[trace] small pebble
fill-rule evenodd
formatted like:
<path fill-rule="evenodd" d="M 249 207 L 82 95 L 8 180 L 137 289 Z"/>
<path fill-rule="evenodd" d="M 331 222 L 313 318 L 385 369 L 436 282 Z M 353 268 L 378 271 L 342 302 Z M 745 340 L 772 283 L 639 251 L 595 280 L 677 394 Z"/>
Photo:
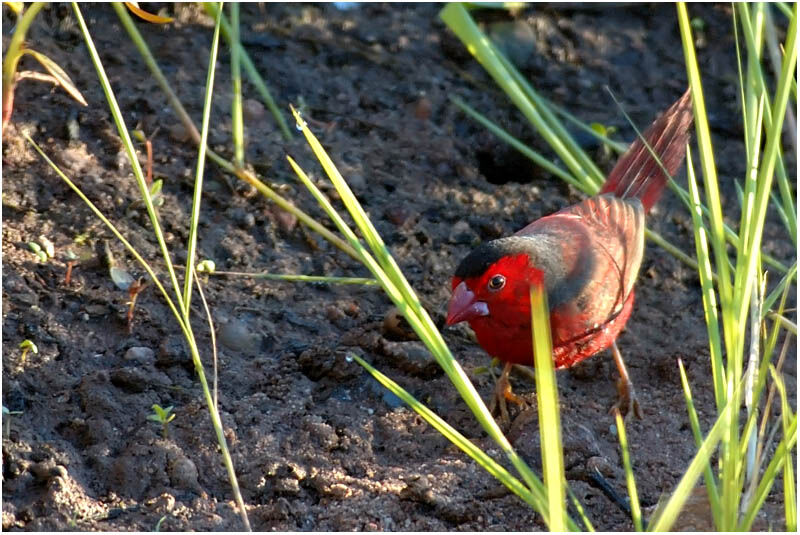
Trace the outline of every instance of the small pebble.
<path fill-rule="evenodd" d="M 179 489 L 193 490 L 193 491 L 201 489 L 198 482 L 198 471 L 196 466 L 193 461 L 185 457 L 180 457 L 171 463 L 168 468 L 171 485 Z"/>
<path fill-rule="evenodd" d="M 265 109 L 262 103 L 255 99 L 245 99 L 242 104 L 242 108 L 244 119 L 249 122 L 255 122 L 264 119 L 265 113 Z"/>
<path fill-rule="evenodd" d="M 426 121 L 430 119 L 432 106 L 430 100 L 423 96 L 415 103 L 414 108 L 414 113 L 416 118 L 422 121 Z"/>
<path fill-rule="evenodd" d="M 275 217 L 276 221 L 282 232 L 289 234 L 294 230 L 296 226 L 298 221 L 295 215 L 290 213 L 283 210 L 275 210 Z"/>
<path fill-rule="evenodd" d="M 260 345 L 260 337 L 253 332 L 240 320 L 233 319 L 221 326 L 219 334 L 219 340 L 221 344 L 234 351 L 241 352 L 255 352 Z"/>
<path fill-rule="evenodd" d="M 171 125 L 168 129 L 169 136 L 172 141 L 181 142 L 185 142 L 190 139 L 190 135 L 181 123 L 178 122 Z"/>
<path fill-rule="evenodd" d="M 460 220 L 454 224 L 449 235 L 449 242 L 455 244 L 465 244 L 467 245 L 477 243 L 479 240 L 477 233 L 472 229 L 468 222 L 464 220 Z"/>
<path fill-rule="evenodd" d="M 147 347 L 132 347 L 127 350 L 124 356 L 124 360 L 133 361 L 143 364 L 150 364 L 155 363 L 155 352 L 151 349 Z"/>

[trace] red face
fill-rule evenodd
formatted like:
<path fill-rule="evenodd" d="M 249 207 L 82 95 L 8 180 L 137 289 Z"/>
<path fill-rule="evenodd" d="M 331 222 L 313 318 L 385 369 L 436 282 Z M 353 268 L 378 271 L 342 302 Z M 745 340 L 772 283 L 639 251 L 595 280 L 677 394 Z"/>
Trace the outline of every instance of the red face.
<path fill-rule="evenodd" d="M 541 271 L 530 266 L 528 256 L 524 254 L 503 257 L 493 264 L 479 276 L 463 280 L 457 277 L 452 280 L 453 294 L 449 303 L 447 319 L 448 326 L 467 320 L 474 329 L 477 324 L 489 323 L 498 326 L 516 325 L 523 322 L 529 324 L 530 316 L 529 288 L 531 283 L 543 276 Z"/>

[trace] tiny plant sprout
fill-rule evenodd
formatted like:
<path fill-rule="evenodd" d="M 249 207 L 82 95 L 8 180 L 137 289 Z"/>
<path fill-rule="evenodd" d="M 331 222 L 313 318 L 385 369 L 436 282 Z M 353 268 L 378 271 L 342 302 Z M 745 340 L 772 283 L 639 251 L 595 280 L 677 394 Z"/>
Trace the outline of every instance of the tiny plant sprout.
<path fill-rule="evenodd" d="M 590 128 L 597 133 L 607 138 L 617 131 L 617 128 L 613 126 L 608 126 L 598 122 L 594 122 L 590 124 Z M 612 152 L 611 148 L 608 143 L 602 144 L 603 156 L 607 158 L 611 156 Z"/>
<path fill-rule="evenodd" d="M 21 365 L 25 363 L 28 352 L 31 351 L 35 354 L 38 354 L 38 348 L 35 343 L 28 339 L 27 339 L 20 343 L 19 347 L 23 350 L 20 359 Z"/>
<path fill-rule="evenodd" d="M 29 242 L 28 245 L 29 249 L 37 256 L 40 262 L 46 262 L 48 258 L 47 254 L 38 243 L 34 242 Z"/>
<path fill-rule="evenodd" d="M 10 434 L 11 417 L 17 415 L 23 414 L 23 411 L 12 411 L 3 405 L 2 407 L 3 423 L 3 437 L 8 438 Z"/>
<path fill-rule="evenodd" d="M 55 247 L 52 241 L 42 235 L 38 237 L 38 241 L 42 248 L 50 259 L 55 257 Z"/>
<path fill-rule="evenodd" d="M 142 143 L 146 142 L 146 137 L 144 133 L 141 129 L 135 129 L 131 131 L 132 136 L 138 141 Z"/>
<path fill-rule="evenodd" d="M 147 281 L 143 278 L 140 278 L 132 282 L 128 288 L 129 297 L 128 306 L 129 306 L 127 314 L 127 326 L 128 334 L 132 332 L 134 313 L 136 303 L 138 295 L 144 290 L 147 285 Z"/>
<path fill-rule="evenodd" d="M 706 27 L 705 20 L 700 17 L 695 17 L 690 20 L 690 25 L 695 31 L 700 32 L 704 31 Z"/>
<path fill-rule="evenodd" d="M 158 179 L 152 183 L 150 190 L 150 194 L 153 205 L 157 208 L 162 206 L 164 202 L 164 198 L 161 194 L 163 183 L 163 179 Z M 152 173 L 152 167 L 150 167 L 149 172 L 150 176 Z"/>
<path fill-rule="evenodd" d="M 202 273 L 213 274 L 215 271 L 215 261 L 207 259 L 203 260 L 197 264 L 196 270 L 198 273 Z"/>
<path fill-rule="evenodd" d="M 77 263 L 78 259 L 77 255 L 73 252 L 68 249 L 65 255 L 66 259 L 66 272 L 64 280 L 64 285 L 69 286 L 71 282 L 71 278 L 73 267 Z"/>
<path fill-rule="evenodd" d="M 168 406 L 164 408 L 157 404 L 152 404 L 153 413 L 147 416 L 147 420 L 153 421 L 162 425 L 162 435 L 166 440 L 168 437 L 168 425 L 173 419 L 174 421 L 176 415 L 172 411 L 174 406 Z"/>

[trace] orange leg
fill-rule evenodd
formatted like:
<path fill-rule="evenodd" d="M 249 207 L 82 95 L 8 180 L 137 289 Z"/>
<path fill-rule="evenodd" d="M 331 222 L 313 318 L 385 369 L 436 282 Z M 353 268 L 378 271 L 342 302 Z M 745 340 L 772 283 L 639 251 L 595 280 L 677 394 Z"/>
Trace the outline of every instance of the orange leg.
<path fill-rule="evenodd" d="M 526 401 L 521 397 L 513 393 L 509 379 L 510 372 L 512 367 L 512 363 L 506 363 L 500 377 L 496 383 L 494 395 L 491 403 L 490 412 L 494 413 L 496 409 L 499 409 L 501 421 L 504 425 L 510 425 L 510 421 L 506 401 L 512 402 L 518 405 L 527 405 Z"/>
<path fill-rule="evenodd" d="M 619 350 L 615 341 L 611 347 L 614 360 L 620 375 L 617 385 L 618 393 L 618 399 L 611 411 L 618 409 L 625 418 L 631 413 L 635 414 L 637 418 L 642 419 L 643 417 L 639 403 L 635 395 L 634 388 Z"/>

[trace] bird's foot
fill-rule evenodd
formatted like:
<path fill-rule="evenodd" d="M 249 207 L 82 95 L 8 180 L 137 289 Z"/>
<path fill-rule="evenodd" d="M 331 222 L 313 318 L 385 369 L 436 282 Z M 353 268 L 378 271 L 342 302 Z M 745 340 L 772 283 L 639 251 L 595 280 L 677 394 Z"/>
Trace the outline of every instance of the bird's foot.
<path fill-rule="evenodd" d="M 511 368 L 511 364 L 506 364 L 502 373 L 495 386 L 495 391 L 490 406 L 490 412 L 494 415 L 498 409 L 501 422 L 505 427 L 509 427 L 511 422 L 508 411 L 507 400 L 523 407 L 528 405 L 525 399 L 513 393 L 509 379 L 509 375 Z"/>
<path fill-rule="evenodd" d="M 639 419 L 643 419 L 643 414 L 640 405 L 636 396 L 633 384 L 631 381 L 620 378 L 617 383 L 618 396 L 617 401 L 609 411 L 613 413 L 616 409 L 620 412 L 623 418 L 627 419 L 628 415 L 633 414 Z"/>

